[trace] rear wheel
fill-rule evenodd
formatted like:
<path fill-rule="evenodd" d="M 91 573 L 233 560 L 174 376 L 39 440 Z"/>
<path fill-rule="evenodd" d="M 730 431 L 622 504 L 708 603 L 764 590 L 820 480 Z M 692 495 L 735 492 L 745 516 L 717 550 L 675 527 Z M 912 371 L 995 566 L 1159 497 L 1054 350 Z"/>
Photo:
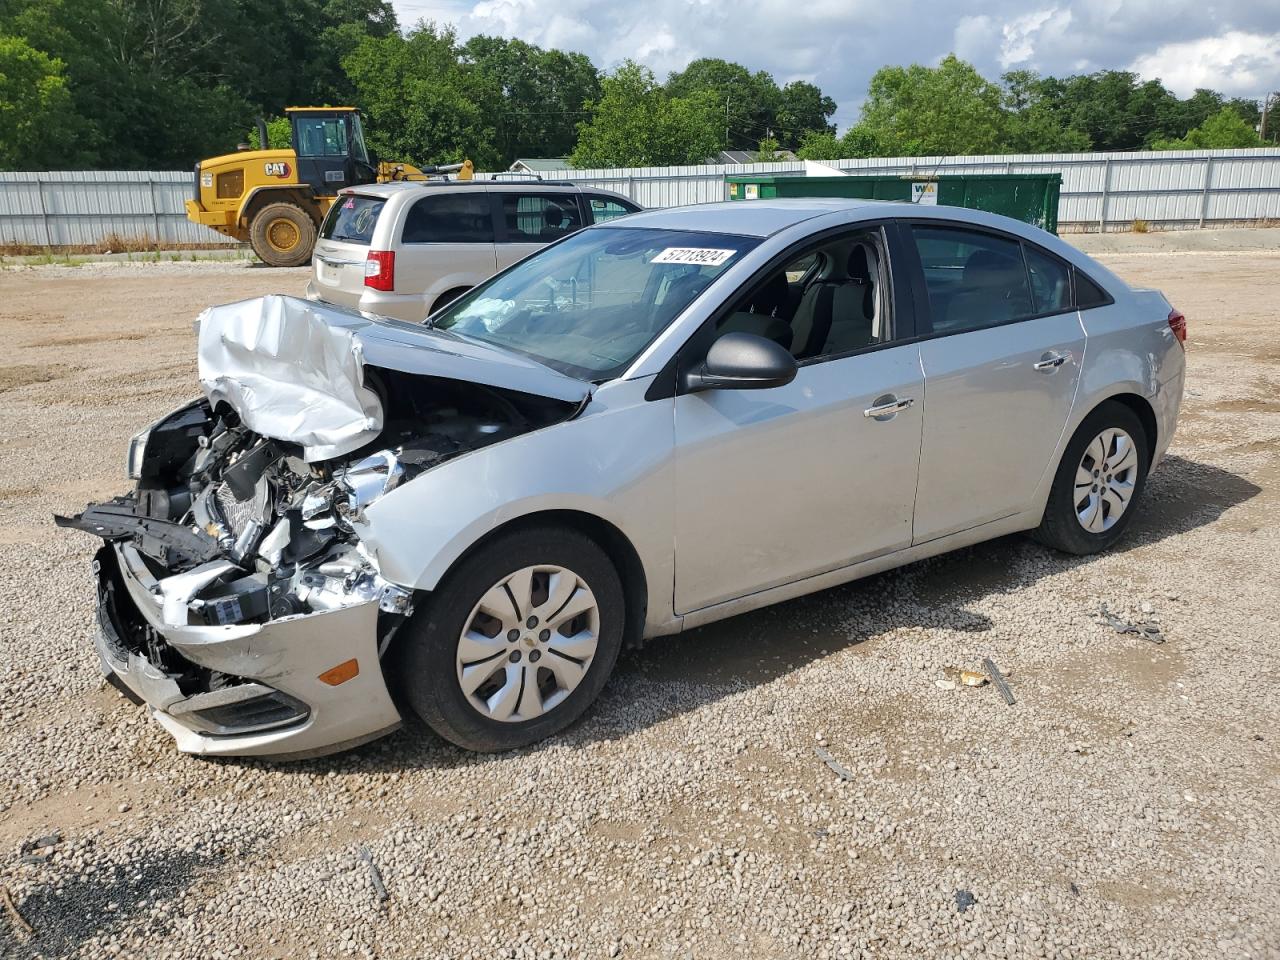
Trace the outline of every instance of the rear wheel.
<path fill-rule="evenodd" d="M 402 689 L 417 714 L 442 737 L 467 749 L 488 752 L 519 748 L 557 733 L 577 719 L 596 698 L 610 674 L 622 644 L 625 600 L 618 574 L 604 551 L 593 541 L 571 529 L 541 527 L 515 532 L 485 545 L 448 576 L 412 624 L 400 657 Z"/>
<path fill-rule="evenodd" d="M 1041 524 L 1033 534 L 1040 541 L 1065 552 L 1081 555 L 1103 551 L 1118 540 L 1131 521 L 1145 484 L 1149 461 L 1150 441 L 1138 416 L 1126 406 L 1117 402 L 1106 402 L 1086 417 L 1067 447 L 1058 469 Z"/>
<path fill-rule="evenodd" d="M 316 237 L 315 224 L 307 212 L 291 202 L 276 202 L 264 207 L 255 214 L 250 229 L 251 244 L 258 257 L 269 266 L 280 267 L 302 266 L 309 262 Z"/>

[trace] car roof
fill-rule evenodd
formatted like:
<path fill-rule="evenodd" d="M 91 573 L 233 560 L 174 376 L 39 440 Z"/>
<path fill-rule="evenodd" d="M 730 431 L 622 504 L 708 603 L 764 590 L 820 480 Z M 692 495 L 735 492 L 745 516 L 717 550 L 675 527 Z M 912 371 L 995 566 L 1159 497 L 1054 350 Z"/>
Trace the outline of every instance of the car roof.
<path fill-rule="evenodd" d="M 453 180 L 397 181 L 359 185 L 343 188 L 339 193 L 352 194 L 389 199 L 399 195 L 427 190 L 477 190 L 501 192 L 525 192 L 576 193 L 584 191 L 626 199 L 622 194 L 587 184 L 580 185 L 557 181 L 544 181 L 532 178 L 515 180 Z"/>
<path fill-rule="evenodd" d="M 735 201 L 648 210 L 631 214 L 626 219 L 626 227 L 633 228 L 688 230 L 759 237 L 763 238 L 807 220 L 830 213 L 849 210 L 865 211 L 867 216 L 902 214 L 904 204 L 900 202 L 834 198 L 804 198 L 795 199 Z"/>

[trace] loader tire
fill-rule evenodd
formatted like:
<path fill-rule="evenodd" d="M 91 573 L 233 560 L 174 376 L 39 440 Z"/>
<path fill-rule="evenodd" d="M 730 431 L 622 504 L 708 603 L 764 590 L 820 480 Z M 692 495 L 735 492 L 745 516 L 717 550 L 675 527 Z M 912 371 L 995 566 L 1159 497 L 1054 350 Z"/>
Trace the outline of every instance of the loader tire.
<path fill-rule="evenodd" d="M 293 203 L 287 202 L 275 202 L 264 207 L 254 216 L 250 229 L 251 245 L 256 255 L 270 267 L 293 267 L 306 265 L 310 260 L 316 237 L 316 226 L 308 213 Z"/>

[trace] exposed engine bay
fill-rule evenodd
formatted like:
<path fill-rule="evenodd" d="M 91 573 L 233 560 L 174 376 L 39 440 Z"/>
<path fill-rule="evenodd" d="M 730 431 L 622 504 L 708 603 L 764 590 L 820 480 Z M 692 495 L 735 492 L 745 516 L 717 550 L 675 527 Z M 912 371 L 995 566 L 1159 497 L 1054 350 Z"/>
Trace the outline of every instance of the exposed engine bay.
<path fill-rule="evenodd" d="M 326 461 L 307 462 L 299 445 L 255 434 L 225 403 L 216 412 L 207 400 L 198 400 L 160 421 L 136 439 L 129 460 L 139 482 L 134 495 L 91 506 L 75 518 L 57 518 L 58 525 L 80 529 L 109 541 L 132 540 L 165 592 L 165 622 L 229 625 L 324 611 L 375 599 L 381 611 L 401 619 L 412 610 L 410 591 L 382 579 L 355 532 L 368 504 L 441 462 L 565 417 L 565 403 L 479 385 L 369 368 L 364 382 L 378 395 L 386 419 L 382 432 L 372 441 L 349 454 Z"/>
<path fill-rule="evenodd" d="M 54 521 L 107 541 L 93 562 L 98 591 L 97 645 L 107 679 L 147 707 L 187 752 L 302 756 L 342 748 L 383 734 L 400 723 L 379 662 L 414 609 L 412 585 L 385 579 L 374 552 L 380 527 L 364 513 L 372 504 L 443 462 L 573 417 L 590 399 L 590 385 L 556 373 L 535 361 L 495 351 L 461 338 L 290 297 L 271 296 L 210 308 L 198 319 L 198 371 L 204 396 L 170 413 L 131 439 L 126 461 L 134 492 Z M 413 537 L 412 522 L 402 523 L 396 535 Z"/>

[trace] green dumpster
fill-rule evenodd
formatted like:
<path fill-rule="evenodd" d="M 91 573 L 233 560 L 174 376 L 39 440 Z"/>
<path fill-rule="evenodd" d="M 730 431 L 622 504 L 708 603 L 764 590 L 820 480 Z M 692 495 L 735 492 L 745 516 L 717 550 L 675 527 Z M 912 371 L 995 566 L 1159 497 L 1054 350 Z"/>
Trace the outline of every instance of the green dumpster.
<path fill-rule="evenodd" d="M 886 200 L 965 207 L 999 214 L 1029 223 L 1056 234 L 1062 176 L 1055 174 L 952 175 L 935 177 L 891 176 L 844 176 L 818 177 L 771 175 L 727 177 L 729 200 L 819 197 L 837 197 Z"/>

